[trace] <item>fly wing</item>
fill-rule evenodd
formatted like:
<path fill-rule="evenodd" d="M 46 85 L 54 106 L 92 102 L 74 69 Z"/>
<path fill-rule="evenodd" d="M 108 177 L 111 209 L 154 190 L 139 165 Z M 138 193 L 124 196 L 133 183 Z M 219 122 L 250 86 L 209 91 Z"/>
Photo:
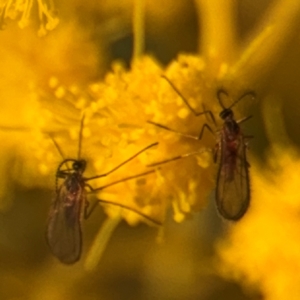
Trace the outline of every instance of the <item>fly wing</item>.
<path fill-rule="evenodd" d="M 82 242 L 81 225 L 81 207 L 84 195 L 82 188 L 79 188 L 78 192 L 73 194 L 68 191 L 64 183 L 58 190 L 57 195 L 52 207 L 48 220 L 46 236 L 51 251 L 62 263 L 71 264 L 79 260 L 81 253 Z"/>
<path fill-rule="evenodd" d="M 244 215 L 248 208 L 250 200 L 249 174 L 248 169 L 248 163 L 246 159 L 246 147 L 242 134 L 238 140 L 238 145 L 235 157 L 227 157 L 225 146 L 221 140 L 221 159 L 218 174 L 216 192 L 216 202 L 219 213 L 226 219 L 233 220 L 238 220 Z"/>

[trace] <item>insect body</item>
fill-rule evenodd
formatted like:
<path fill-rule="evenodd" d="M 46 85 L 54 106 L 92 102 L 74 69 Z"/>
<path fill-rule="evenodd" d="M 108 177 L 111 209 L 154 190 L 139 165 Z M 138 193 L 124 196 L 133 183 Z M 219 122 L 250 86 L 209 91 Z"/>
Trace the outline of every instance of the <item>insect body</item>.
<path fill-rule="evenodd" d="M 81 225 L 82 215 L 84 211 L 83 206 L 86 202 L 85 184 L 86 184 L 82 175 L 86 167 L 86 160 L 73 160 L 68 159 L 63 161 L 59 167 L 56 176 L 58 178 L 64 178 L 65 180 L 60 186 L 56 188 L 56 197 L 54 202 L 53 202 L 48 221 L 47 232 L 47 240 L 53 255 L 57 257 L 62 262 L 66 264 L 71 264 L 79 260 L 81 254 L 82 240 Z M 73 162 L 72 169 L 61 170 L 61 167 L 71 161 Z"/>
<path fill-rule="evenodd" d="M 248 208 L 250 201 L 249 173 L 248 169 L 249 165 L 246 158 L 246 150 L 247 146 L 245 140 L 247 137 L 242 134 L 239 124 L 249 119 L 251 116 L 239 121 L 235 121 L 233 112 L 231 108 L 234 104 L 247 95 L 255 95 L 252 93 L 248 93 L 244 95 L 235 102 L 229 108 L 225 108 L 220 100 L 220 96 L 222 93 L 227 95 L 226 91 L 220 90 L 218 93 L 218 98 L 223 109 L 220 114 L 221 119 L 225 120 L 223 126 L 219 133 L 220 139 L 217 145 L 216 144 L 217 149 L 215 157 L 215 162 L 217 159 L 218 150 L 221 152 L 220 162 L 217 179 L 216 194 L 216 204 L 219 212 L 225 219 L 234 220 L 238 220 L 244 215 Z"/>
<path fill-rule="evenodd" d="M 218 131 L 219 135 L 219 140 L 216 145 L 216 149 L 214 157 L 216 163 L 218 154 L 220 151 L 220 162 L 217 179 L 216 190 L 216 202 L 217 208 L 222 217 L 231 220 L 238 220 L 244 215 L 248 208 L 250 201 L 249 172 L 249 165 L 246 158 L 246 149 L 247 147 L 246 140 L 252 136 L 245 136 L 241 131 L 240 124 L 252 117 L 250 116 L 238 121 L 235 120 L 233 112 L 231 108 L 242 99 L 247 96 L 256 97 L 253 92 L 248 92 L 243 95 L 226 108 L 221 101 L 222 94 L 228 97 L 228 93 L 221 88 L 217 93 L 217 97 L 220 104 L 223 109 L 219 115 L 224 122 L 222 128 Z M 147 122 L 169 131 L 174 132 L 184 137 L 201 140 L 205 128 L 214 133 L 208 124 L 204 124 L 198 136 L 193 136 L 170 128 L 164 125 L 150 121 Z M 197 113 L 194 109 L 168 78 L 164 77 L 182 99 L 195 116 L 206 114 L 210 115 L 211 119 L 215 123 L 214 117 L 211 111 L 205 110 Z M 153 163 L 147 166 L 151 167 L 200 153 L 206 150 L 201 150 L 174 157 L 160 162 Z"/>
<path fill-rule="evenodd" d="M 83 123 L 82 118 L 79 139 L 78 159 L 64 159 L 57 169 L 56 176 L 56 194 L 50 212 L 48 220 L 46 235 L 47 242 L 53 255 L 59 259 L 63 263 L 68 264 L 72 264 L 80 259 L 82 246 L 82 240 L 81 223 L 82 219 L 88 217 L 87 209 L 88 205 L 87 196 L 87 187 L 93 192 L 101 190 L 109 186 L 132 179 L 150 174 L 154 172 L 154 170 L 149 171 L 121 179 L 96 189 L 92 188 L 87 182 L 90 180 L 107 176 L 118 169 L 125 164 L 133 159 L 146 150 L 158 144 L 154 143 L 146 147 L 108 172 L 88 178 L 83 176 L 86 166 L 86 160 L 80 159 L 81 143 L 81 138 Z M 98 200 L 98 201 L 128 209 L 138 214 L 156 224 L 160 226 L 160 223 L 138 211 L 125 205 L 104 200 Z M 58 179 L 65 179 L 59 186 Z M 61 150 L 53 139 L 53 141 L 61 154 Z M 68 163 L 72 163 L 72 167 L 68 167 Z"/>

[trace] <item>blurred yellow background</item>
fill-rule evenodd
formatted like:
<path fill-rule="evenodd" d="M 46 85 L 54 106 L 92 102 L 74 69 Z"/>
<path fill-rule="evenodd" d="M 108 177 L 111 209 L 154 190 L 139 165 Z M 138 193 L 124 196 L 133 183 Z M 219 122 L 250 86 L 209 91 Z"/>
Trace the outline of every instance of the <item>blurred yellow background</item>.
<path fill-rule="evenodd" d="M 4 1 L 0 5 L 1 18 L 0 77 L 0 138 L 2 142 L 0 169 L 0 299 L 108 299 L 190 299 L 271 300 L 300 298 L 300 227 L 299 162 L 300 128 L 298 124 L 300 85 L 300 5 L 294 0 L 268 0 L 262 1 L 240 0 L 150 1 L 133 0 L 109 1 L 32 1 Z M 108 220 L 101 206 L 87 220 L 83 220 L 83 250 L 81 260 L 72 266 L 63 266 L 49 251 L 45 237 L 46 224 L 51 202 L 55 196 L 55 171 L 62 158 L 46 133 L 53 133 L 65 156 L 77 158 L 79 123 L 84 110 L 87 119 L 82 138 L 82 157 L 89 159 L 88 176 L 106 172 L 149 144 L 159 141 L 159 146 L 143 155 L 96 187 L 145 171 L 147 164 L 205 148 L 215 148 L 215 139 L 207 133 L 201 143 L 150 126 L 146 121 L 152 120 L 192 135 L 198 135 L 205 118 L 193 116 L 170 87 L 160 78 L 165 73 L 200 112 L 204 106 L 214 113 L 217 119 L 220 108 L 215 96 L 217 87 L 225 87 L 234 100 L 246 90 L 254 90 L 258 96 L 255 103 L 244 103 L 234 109 L 237 117 L 254 116 L 242 126 L 244 134 L 255 136 L 249 142 L 248 160 L 250 165 L 251 206 L 245 216 L 235 224 L 220 219 L 214 203 L 214 190 L 217 168 L 205 154 L 166 164 L 152 176 L 147 176 L 144 181 L 125 182 L 101 193 L 102 198 L 128 204 L 164 224 L 160 227 L 154 226 L 139 216 L 126 211 L 103 251 L 91 259 L 89 251 L 101 226 Z M 106 213 L 113 219 L 119 214 L 106 208 Z M 90 258 L 92 268 L 86 268 Z"/>

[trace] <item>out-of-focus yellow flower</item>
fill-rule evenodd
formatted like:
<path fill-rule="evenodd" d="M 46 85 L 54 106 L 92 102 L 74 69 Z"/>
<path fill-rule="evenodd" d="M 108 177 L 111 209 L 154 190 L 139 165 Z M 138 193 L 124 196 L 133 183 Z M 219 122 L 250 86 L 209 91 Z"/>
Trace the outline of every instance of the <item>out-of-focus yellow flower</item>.
<path fill-rule="evenodd" d="M 84 112 L 85 117 L 82 140 L 82 156 L 88 160 L 88 166 L 87 177 L 105 173 L 120 164 L 145 147 L 155 142 L 159 142 L 159 146 L 154 149 L 150 149 L 108 176 L 92 182 L 93 187 L 101 186 L 113 181 L 150 170 L 146 165 L 156 161 L 160 161 L 168 157 L 200 150 L 198 156 L 183 159 L 178 162 L 173 162 L 142 180 L 138 179 L 122 183 L 101 192 L 98 197 L 117 203 L 124 204 L 148 215 L 155 220 L 162 222 L 168 208 L 172 204 L 176 221 L 182 221 L 185 214 L 189 214 L 194 209 L 198 210 L 206 204 L 205 197 L 211 190 L 213 183 L 213 177 L 208 167 L 211 165 L 211 153 L 192 140 L 185 141 L 175 134 L 167 134 L 158 130 L 153 125 L 147 124 L 147 120 L 154 120 L 160 122 L 167 120 L 172 124 L 179 119 L 183 124 L 189 113 L 182 101 L 165 80 L 161 78 L 162 70 L 150 57 L 134 63 L 131 72 L 126 71 L 121 65 L 115 65 L 113 72 L 108 74 L 104 82 L 94 83 L 85 91 L 75 86 L 68 88 L 64 87 L 58 83 L 56 78 L 52 78 L 49 83 L 53 92 L 41 95 L 41 108 L 36 116 L 36 131 L 40 130 L 39 139 L 34 138 L 34 153 L 40 160 L 39 167 L 42 174 L 53 173 L 60 158 L 58 152 L 46 133 L 51 133 L 59 146 L 65 157 L 76 157 L 78 150 L 78 137 L 80 118 Z M 172 77 L 172 73 L 184 77 L 185 65 L 190 59 L 182 57 L 182 63 L 175 63 L 166 74 Z M 201 122 L 194 124 L 195 136 L 201 127 Z M 178 173 L 174 175 L 174 167 L 183 169 Z M 126 215 L 132 219 L 132 213 L 126 210 Z M 144 219 L 137 215 L 133 214 L 137 219 Z M 166 115 L 162 115 L 161 111 L 167 111 Z"/>
<path fill-rule="evenodd" d="M 299 176 L 300 160 L 294 149 L 288 148 L 276 153 L 270 153 L 269 169 L 262 170 L 255 167 L 252 170 L 252 185 L 253 201 L 247 214 L 235 227 L 231 228 L 229 239 L 219 244 L 219 252 L 223 261 L 221 269 L 223 275 L 241 281 L 244 286 L 249 288 L 255 286 L 261 289 L 265 299 L 269 300 L 290 299 L 299 299 L 300 295 L 299 281 L 300 259 L 299 251 L 300 245 L 300 222 L 299 213 L 300 209 L 299 188 Z"/>
<path fill-rule="evenodd" d="M 152 125 L 147 123 L 148 120 L 173 124 L 181 120 L 183 125 L 187 119 L 189 112 L 182 114 L 187 108 L 183 102 L 165 80 L 160 76 L 164 73 L 159 66 L 152 59 L 146 58 L 133 64 L 131 72 L 127 72 L 121 68 L 115 69 L 114 73 L 108 75 L 104 84 L 94 85 L 94 97 L 99 100 L 93 107 L 95 113 L 99 113 L 99 108 L 107 110 L 107 119 L 111 128 L 112 126 L 119 139 L 110 138 L 111 148 L 124 144 L 133 145 L 140 148 L 154 141 L 159 141 L 159 147 L 152 154 L 151 162 L 159 161 L 180 154 L 184 154 L 193 149 L 190 141 L 185 141 L 174 134 L 162 132 Z M 148 201 L 143 195 L 145 204 L 152 198 L 152 203 L 158 205 L 159 209 L 164 211 L 172 202 L 175 214 L 175 219 L 181 220 L 185 213 L 191 212 L 191 207 L 203 207 L 205 195 L 209 190 L 212 183 L 211 176 L 204 171 L 210 163 L 204 163 L 199 167 L 195 156 L 181 161 L 164 165 L 162 169 L 158 171 L 156 182 L 152 183 L 151 192 L 145 194 L 150 197 Z M 170 71 L 165 72 L 170 78 L 174 74 L 182 77 L 183 82 L 186 69 L 183 62 L 170 67 Z M 201 153 L 200 157 L 206 157 L 205 161 L 209 160 L 209 153 Z M 195 125 L 195 131 L 199 130 L 201 123 Z M 194 146 L 194 151 L 200 150 L 199 144 Z M 174 174 L 175 168 L 180 168 L 181 171 Z M 197 168 L 203 169 L 204 173 L 200 172 Z"/>
<path fill-rule="evenodd" d="M 46 125 L 53 125 L 54 131 L 58 127 L 63 128 L 61 124 L 55 122 L 49 123 L 52 115 L 61 109 L 54 104 L 56 96 L 63 103 L 59 104 L 64 106 L 62 98 L 67 96 L 70 102 L 76 99 L 76 93 L 79 93 L 71 83 L 76 82 L 78 86 L 83 86 L 83 83 L 91 80 L 102 66 L 103 58 L 97 58 L 95 48 L 84 32 L 79 30 L 76 24 L 65 24 L 64 28 L 55 31 L 45 39 L 40 39 L 31 30 L 21 31 L 13 28 L 9 28 L 1 33 L 1 39 L 5 47 L 1 47 L 0 54 L 2 58 L 1 69 L 1 122 L 1 139 L 5 141 L 2 150 L 2 162 L 3 166 L 0 170 L 0 177 L 3 184 L 1 191 L 1 209 L 8 208 L 10 197 L 6 194 L 10 188 L 9 184 L 4 184 L 12 175 L 17 182 L 30 188 L 34 186 L 53 187 L 55 173 L 55 169 L 61 159 L 57 154 L 55 148 L 46 153 L 41 148 L 45 139 L 49 145 L 53 145 L 43 130 Z M 80 119 L 81 110 L 74 110 L 72 102 L 65 111 L 71 111 L 78 127 L 77 119 Z M 41 156 L 56 157 L 55 164 L 50 168 L 43 163 L 47 158 Z M 63 85 L 59 83 L 54 75 L 59 73 Z M 53 173 L 49 176 L 50 169 Z M 72 39 L 66 38 L 72 35 Z M 97 56 L 101 52 L 97 51 Z"/>
<path fill-rule="evenodd" d="M 20 28 L 26 27 L 30 21 L 30 15 L 37 7 L 38 13 L 38 17 L 40 24 L 39 33 L 38 31 L 39 36 L 43 36 L 49 31 L 54 29 L 57 25 L 59 21 L 56 15 L 54 4 L 52 0 L 2 0 L 0 4 L 0 26 L 3 28 L 6 24 L 6 19 L 19 19 L 18 24 Z"/>
<path fill-rule="evenodd" d="M 31 166 L 21 172 L 16 168 L 11 172 L 20 182 L 29 187 L 35 185 L 50 186 L 49 178 L 54 179 L 57 166 L 65 158 L 77 158 L 80 137 L 81 139 L 81 158 L 87 159 L 88 167 L 84 175 L 88 177 L 103 174 L 117 166 L 145 147 L 155 142 L 159 142 L 159 146 L 146 151 L 107 177 L 91 181 L 91 185 L 97 188 L 129 176 L 142 173 L 149 169 L 147 165 L 177 156 L 199 151 L 198 155 L 183 158 L 161 166 L 153 174 L 122 182 L 97 193 L 97 197 L 130 207 L 159 222 L 163 222 L 169 208 L 172 207 L 175 221 L 180 222 L 192 213 L 201 210 L 206 204 L 207 195 L 211 192 L 215 184 L 216 167 L 212 162 L 212 150 L 216 144 L 216 137 L 206 132 L 201 141 L 187 138 L 151 125 L 147 121 L 157 122 L 184 133 L 198 137 L 204 123 L 208 123 L 216 132 L 223 125 L 218 115 L 221 109 L 216 97 L 216 90 L 221 87 L 225 88 L 230 96 L 229 102 L 233 101 L 247 90 L 256 90 L 261 88 L 261 83 L 271 72 L 286 41 L 297 32 L 297 20 L 299 15 L 300 5 L 291 0 L 277 2 L 270 6 L 266 19 L 243 45 L 238 38 L 234 26 L 234 1 L 228 1 L 223 9 L 218 10 L 217 17 L 215 8 L 219 1 L 199 0 L 197 4 L 199 17 L 203 23 L 199 26 L 205 32 L 201 35 L 201 56 L 181 55 L 166 68 L 161 67 L 153 58 L 136 56 L 129 71 L 117 62 L 103 80 L 91 81 L 78 84 L 82 69 L 75 71 L 71 67 L 64 72 L 65 60 L 59 55 L 63 47 L 58 46 L 57 51 L 50 60 L 46 54 L 45 64 L 49 60 L 64 75 L 52 77 L 40 68 L 34 84 L 30 83 L 33 93 L 26 97 L 30 104 L 30 118 L 34 119 L 30 127 L 26 145 L 19 148 L 23 159 Z M 147 219 L 129 209 L 122 209 L 102 203 L 107 213 L 113 220 L 109 225 L 110 230 L 121 217 L 131 224 L 143 221 L 149 223 Z M 204 115 L 195 117 L 184 102 L 182 98 L 161 75 L 167 76 L 196 111 L 207 109 L 216 115 L 216 126 Z M 15 8 L 11 2 L 3 2 L 2 15 L 7 11 Z M 241 108 L 245 105 L 241 103 L 234 108 L 236 119 L 242 117 Z M 85 117 L 82 137 L 79 136 L 79 127 L 83 114 Z M 68 36 L 65 31 L 59 44 L 68 45 Z M 55 140 L 63 154 L 61 155 L 51 139 L 49 133 Z M 67 63 L 78 57 L 65 55 Z M 254 166 L 250 177 L 256 176 L 257 172 Z M 22 8 L 26 14 L 31 7 Z M 84 42 L 78 44 L 83 48 Z"/>

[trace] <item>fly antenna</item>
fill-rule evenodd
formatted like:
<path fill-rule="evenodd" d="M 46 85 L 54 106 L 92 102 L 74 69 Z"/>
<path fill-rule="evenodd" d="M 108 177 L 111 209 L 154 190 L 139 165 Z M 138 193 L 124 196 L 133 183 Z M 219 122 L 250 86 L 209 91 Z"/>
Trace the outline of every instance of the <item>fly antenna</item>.
<path fill-rule="evenodd" d="M 218 90 L 217 93 L 217 98 L 221 107 L 224 109 L 226 109 L 225 105 L 224 107 L 222 100 L 221 102 L 221 95 L 223 94 L 227 97 L 229 97 L 228 93 L 223 89 L 222 88 Z"/>
<path fill-rule="evenodd" d="M 53 143 L 61 156 L 63 159 L 64 161 L 65 159 L 65 157 L 60 147 L 54 138 L 52 134 L 53 133 L 48 133 L 50 138 L 53 142 Z"/>
<path fill-rule="evenodd" d="M 229 108 L 230 108 L 238 102 L 244 98 L 248 96 L 251 96 L 253 100 L 257 97 L 256 93 L 253 91 L 248 91 L 246 92 L 239 97 Z"/>
<path fill-rule="evenodd" d="M 231 109 L 233 106 L 244 98 L 248 96 L 252 96 L 252 99 L 255 99 L 256 97 L 256 93 L 252 91 L 250 91 L 246 92 L 235 101 L 228 107 L 226 108 L 221 100 L 221 95 L 223 94 L 227 97 L 229 97 L 228 93 L 222 88 L 217 91 L 217 96 L 219 103 L 223 109 Z"/>
<path fill-rule="evenodd" d="M 81 156 L 82 140 L 82 136 L 84 124 L 85 115 L 83 113 L 82 119 L 81 117 L 80 127 L 78 141 L 78 150 L 77 159 L 79 160 Z"/>
<path fill-rule="evenodd" d="M 57 175 L 59 171 L 64 163 L 66 163 L 67 167 L 68 168 L 69 168 L 68 164 L 65 162 L 67 161 L 60 147 L 54 138 L 52 134 L 53 133 L 48 133 L 50 138 L 53 142 L 54 145 L 58 151 L 61 156 L 63 160 L 60 164 L 57 169 L 56 173 Z M 55 185 L 56 193 L 58 193 L 58 178 L 56 175 Z"/>

